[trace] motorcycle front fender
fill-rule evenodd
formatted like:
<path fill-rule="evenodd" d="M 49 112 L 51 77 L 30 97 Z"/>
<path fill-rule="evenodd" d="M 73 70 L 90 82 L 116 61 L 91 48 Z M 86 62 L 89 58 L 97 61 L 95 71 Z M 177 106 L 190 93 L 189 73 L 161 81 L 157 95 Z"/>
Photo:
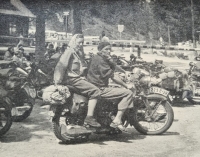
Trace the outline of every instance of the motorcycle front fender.
<path fill-rule="evenodd" d="M 26 92 L 28 96 L 34 99 L 35 99 L 37 94 L 36 93 L 36 89 L 28 84 L 29 83 L 25 83 L 22 87 Z"/>
<path fill-rule="evenodd" d="M 168 100 L 168 98 L 159 94 L 151 94 L 146 97 L 149 99 L 157 99 L 155 98 L 163 100 Z"/>

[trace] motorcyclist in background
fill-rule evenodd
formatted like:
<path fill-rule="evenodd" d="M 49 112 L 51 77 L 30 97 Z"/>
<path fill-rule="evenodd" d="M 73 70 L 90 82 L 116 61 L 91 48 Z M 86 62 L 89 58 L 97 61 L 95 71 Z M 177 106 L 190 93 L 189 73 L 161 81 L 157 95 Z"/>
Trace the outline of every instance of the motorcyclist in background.
<path fill-rule="evenodd" d="M 5 52 L 4 56 L 4 60 L 9 61 L 11 61 L 13 56 L 14 56 L 14 46 L 10 46 L 6 52 Z"/>
<path fill-rule="evenodd" d="M 12 56 L 12 61 L 19 67 L 27 71 L 27 72 L 31 69 L 30 65 L 30 62 L 23 56 L 23 52 L 19 50 L 17 50 L 14 54 L 13 58 Z"/>
<path fill-rule="evenodd" d="M 48 60 L 52 57 L 50 56 L 54 55 L 56 53 L 56 49 L 55 51 L 54 46 L 53 44 L 49 44 L 48 49 L 46 51 L 44 55 L 47 61 Z"/>

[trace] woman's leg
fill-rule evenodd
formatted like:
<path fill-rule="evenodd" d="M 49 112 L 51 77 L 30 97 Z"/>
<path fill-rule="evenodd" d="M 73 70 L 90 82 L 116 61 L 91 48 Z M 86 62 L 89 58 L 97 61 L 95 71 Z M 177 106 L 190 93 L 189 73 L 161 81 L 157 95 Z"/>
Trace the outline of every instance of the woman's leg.
<path fill-rule="evenodd" d="M 88 102 L 88 111 L 87 116 L 93 116 L 96 105 L 97 101 L 97 99 L 90 99 Z"/>
<path fill-rule="evenodd" d="M 80 93 L 85 96 L 89 98 L 88 104 L 88 108 L 87 117 L 86 117 L 84 122 L 89 125 L 95 127 L 99 127 L 101 126 L 96 120 L 93 116 L 94 115 L 94 111 L 96 106 L 97 100 L 99 98 L 101 90 L 95 86 L 87 81 L 83 79 L 79 78 L 74 78 L 69 80 L 70 81 L 70 85 L 74 85 L 72 86 L 77 89 L 79 92 Z"/>

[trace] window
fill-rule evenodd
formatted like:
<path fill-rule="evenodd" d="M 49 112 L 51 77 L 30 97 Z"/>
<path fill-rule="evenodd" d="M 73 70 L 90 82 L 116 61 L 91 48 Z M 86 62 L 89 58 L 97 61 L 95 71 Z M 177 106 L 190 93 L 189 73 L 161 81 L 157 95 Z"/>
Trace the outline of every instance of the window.
<path fill-rule="evenodd" d="M 16 24 L 14 23 L 9 23 L 9 35 L 14 36 L 16 35 Z"/>

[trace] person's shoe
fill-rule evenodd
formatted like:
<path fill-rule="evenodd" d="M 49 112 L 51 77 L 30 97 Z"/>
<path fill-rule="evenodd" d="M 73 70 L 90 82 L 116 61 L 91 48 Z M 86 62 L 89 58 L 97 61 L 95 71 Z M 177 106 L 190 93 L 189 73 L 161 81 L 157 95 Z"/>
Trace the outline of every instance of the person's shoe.
<path fill-rule="evenodd" d="M 125 126 L 121 123 L 117 124 L 118 123 L 111 122 L 110 127 L 115 128 L 113 129 L 118 129 L 123 132 L 125 133 L 129 133 L 128 132 Z"/>
<path fill-rule="evenodd" d="M 90 126 L 95 127 L 101 127 L 101 125 L 96 121 L 97 120 L 92 117 L 88 116 L 85 118 L 85 119 L 84 123 Z"/>

